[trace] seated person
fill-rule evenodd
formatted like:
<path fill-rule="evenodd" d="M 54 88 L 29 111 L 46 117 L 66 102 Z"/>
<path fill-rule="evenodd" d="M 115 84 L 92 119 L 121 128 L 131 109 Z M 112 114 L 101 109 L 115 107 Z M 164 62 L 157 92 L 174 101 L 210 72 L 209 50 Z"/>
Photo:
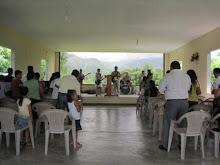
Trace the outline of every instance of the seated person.
<path fill-rule="evenodd" d="M 150 87 L 148 93 L 149 91 L 148 96 L 151 97 L 157 97 L 158 93 L 158 90 L 156 86 L 154 81 L 152 80 L 150 80 Z"/>
<path fill-rule="evenodd" d="M 0 99 L 5 98 L 6 98 L 5 93 L 6 83 L 4 82 L 5 78 L 3 75 L 0 75 Z"/>
<path fill-rule="evenodd" d="M 13 82 L 11 81 L 15 78 L 11 75 L 13 74 L 13 69 L 12 68 L 8 68 L 8 74 L 5 78 L 5 82 Z"/>
<path fill-rule="evenodd" d="M 23 82 L 21 80 L 22 76 L 22 72 L 20 70 L 16 70 L 15 73 L 15 77 L 11 83 L 12 99 L 13 97 L 16 101 L 20 96 L 20 92 L 19 87 L 23 85 Z"/>
<path fill-rule="evenodd" d="M 124 85 L 129 85 L 130 81 L 131 83 L 131 78 L 128 73 L 127 71 L 126 74 L 123 78 L 122 81 L 123 84 L 124 82 Z"/>

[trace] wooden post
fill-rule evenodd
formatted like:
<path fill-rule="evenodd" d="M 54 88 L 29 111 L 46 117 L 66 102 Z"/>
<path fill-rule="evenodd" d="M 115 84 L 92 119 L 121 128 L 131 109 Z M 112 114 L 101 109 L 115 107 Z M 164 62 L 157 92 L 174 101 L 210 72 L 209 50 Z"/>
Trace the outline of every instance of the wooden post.
<path fill-rule="evenodd" d="M 111 75 L 108 75 L 107 78 L 107 95 L 105 96 L 112 96 L 111 93 L 111 83 L 112 79 Z"/>

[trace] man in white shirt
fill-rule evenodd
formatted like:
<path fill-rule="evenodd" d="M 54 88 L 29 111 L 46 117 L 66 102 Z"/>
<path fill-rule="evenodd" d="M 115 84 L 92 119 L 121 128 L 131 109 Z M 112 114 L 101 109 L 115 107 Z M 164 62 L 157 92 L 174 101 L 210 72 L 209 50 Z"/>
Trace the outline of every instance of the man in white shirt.
<path fill-rule="evenodd" d="M 53 79 L 50 85 L 50 88 L 54 89 L 52 91 L 52 98 L 53 100 L 57 100 L 58 98 L 59 89 L 56 87 L 56 85 L 60 80 L 60 74 L 61 73 L 58 72 L 54 73 L 55 77 L 54 81 Z"/>
<path fill-rule="evenodd" d="M 21 80 L 23 83 L 27 81 L 27 74 L 28 73 L 24 74 Z M 34 70 L 34 67 L 32 66 L 28 66 L 27 68 L 28 72 L 29 72 Z"/>
<path fill-rule="evenodd" d="M 168 145 L 169 132 L 171 120 L 177 120 L 183 115 L 188 112 L 188 91 L 190 91 L 191 85 L 191 81 L 189 76 L 180 69 L 180 65 L 178 61 L 175 61 L 171 63 L 171 72 L 164 77 L 159 86 L 159 92 L 161 93 L 165 93 L 165 98 L 167 101 L 165 105 L 164 116 L 164 130 L 163 145 L 160 145 L 159 148 L 167 151 Z M 183 122 L 178 126 L 181 127 L 185 127 L 187 123 Z M 180 147 L 180 145 L 177 146 Z"/>
<path fill-rule="evenodd" d="M 213 71 L 213 73 L 216 79 L 213 84 L 213 87 L 212 94 L 215 94 L 216 90 L 219 88 L 220 82 L 220 68 L 215 68 Z"/>
<path fill-rule="evenodd" d="M 216 109 L 215 111 L 214 116 L 218 115 L 220 112 L 220 108 L 218 106 L 218 99 L 217 92 L 219 87 L 220 89 L 220 68 L 215 68 L 213 71 L 213 73 L 216 79 L 213 84 L 213 87 L 212 94 L 214 94 L 215 98 L 213 102 L 213 109 L 215 109 L 218 107 L 217 111 Z M 212 129 L 214 130 L 220 132 L 220 118 L 218 118 L 218 128 Z"/>
<path fill-rule="evenodd" d="M 67 108 L 67 94 L 68 90 L 76 90 L 77 94 L 79 95 L 81 94 L 80 89 L 80 84 L 78 80 L 77 81 L 78 74 L 79 76 L 79 71 L 77 70 L 73 70 L 72 73 L 72 75 L 68 75 L 63 77 L 56 83 L 56 87 L 60 88 L 59 89 L 57 105 L 58 110 L 59 109 L 65 109 L 66 106 Z"/>

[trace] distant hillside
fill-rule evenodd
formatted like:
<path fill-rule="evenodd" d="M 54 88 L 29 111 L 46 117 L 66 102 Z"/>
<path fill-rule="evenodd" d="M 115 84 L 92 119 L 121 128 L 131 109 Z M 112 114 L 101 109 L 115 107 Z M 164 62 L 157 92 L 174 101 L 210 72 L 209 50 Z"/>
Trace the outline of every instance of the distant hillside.
<path fill-rule="evenodd" d="M 122 70 L 126 68 L 130 68 L 143 67 L 145 65 L 146 65 L 147 62 L 154 64 L 155 68 L 159 68 L 163 67 L 161 66 L 163 63 L 163 59 L 153 58 L 149 59 L 140 59 L 132 61 L 130 61 L 127 63 L 121 66 L 120 65 L 120 70 Z"/>
<path fill-rule="evenodd" d="M 70 74 L 72 71 L 72 70 L 77 68 L 78 69 L 82 68 L 84 71 L 84 73 L 92 72 L 93 73 L 92 75 L 93 77 L 96 72 L 97 68 L 100 68 L 102 73 L 109 73 L 114 70 L 114 66 L 118 66 L 120 71 L 126 68 L 131 68 L 142 67 L 148 62 L 154 64 L 155 67 L 157 68 L 161 68 L 161 66 L 163 63 L 163 59 L 154 58 L 131 60 L 115 62 L 108 62 L 97 60 L 99 59 L 91 58 L 87 59 L 78 57 L 78 56 L 71 54 L 67 54 L 67 61 L 66 65 L 68 68 L 68 73 L 66 74 Z M 89 77 L 91 77 L 90 75 Z"/>
<path fill-rule="evenodd" d="M 87 59 L 81 58 L 77 56 L 70 54 L 66 54 L 67 56 L 67 60 L 66 65 L 68 69 L 67 74 L 71 74 L 72 70 L 75 69 L 83 69 L 83 73 L 85 74 L 89 72 L 92 74 L 87 77 L 95 77 L 95 74 L 97 70 L 97 68 L 100 68 L 102 73 L 107 73 L 111 72 L 111 69 L 106 66 L 103 62 L 93 58 Z"/>

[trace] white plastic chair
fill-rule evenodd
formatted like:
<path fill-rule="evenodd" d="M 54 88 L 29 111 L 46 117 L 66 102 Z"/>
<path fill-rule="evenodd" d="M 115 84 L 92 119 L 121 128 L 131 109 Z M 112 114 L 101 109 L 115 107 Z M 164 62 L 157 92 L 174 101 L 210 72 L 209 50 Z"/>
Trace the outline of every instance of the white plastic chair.
<path fill-rule="evenodd" d="M 15 110 L 16 111 L 18 111 L 18 107 L 17 103 L 13 102 L 4 102 L 2 105 L 3 107 Z"/>
<path fill-rule="evenodd" d="M 189 108 L 189 111 L 193 110 L 196 111 L 204 111 L 210 113 L 211 113 L 212 109 L 212 106 L 202 103 L 201 104 L 197 104 L 192 106 L 192 107 Z"/>
<path fill-rule="evenodd" d="M 36 103 L 32 105 L 32 110 L 38 113 L 37 114 L 39 117 L 41 113 L 45 110 L 51 109 L 55 109 L 57 108 L 53 105 L 49 103 L 43 102 L 40 102 Z M 43 116 L 42 118 L 38 118 L 36 121 L 35 130 L 35 137 L 36 139 L 39 133 L 40 135 L 40 126 L 41 122 L 45 122 L 45 118 Z"/>
<path fill-rule="evenodd" d="M 20 133 L 27 129 L 29 129 L 31 141 L 32 143 L 32 147 L 35 148 L 34 142 L 33 131 L 32 123 L 30 118 L 26 118 L 28 121 L 28 125 L 26 126 L 19 126 L 14 124 L 15 122 L 15 116 L 21 117 L 21 118 L 23 117 L 19 115 L 19 113 L 11 109 L 7 108 L 0 108 L 0 121 L 1 125 L 0 134 L 0 147 L 1 145 L 2 137 L 2 133 L 5 132 L 6 136 L 6 143 L 7 147 L 9 147 L 10 137 L 10 133 L 15 133 L 15 137 L 16 151 L 16 155 L 20 155 Z"/>
<path fill-rule="evenodd" d="M 203 125 L 205 121 L 210 119 L 211 117 L 209 113 L 201 111 L 195 111 L 184 114 L 178 121 L 172 120 L 171 119 L 171 123 L 169 132 L 168 151 L 169 153 L 170 151 L 172 141 L 173 133 L 174 132 L 175 132 L 181 136 L 181 159 L 183 159 L 185 158 L 185 154 L 186 140 L 188 136 L 191 137 L 196 137 L 200 136 L 201 140 L 202 156 L 204 159 L 204 136 L 202 131 Z M 187 123 L 187 127 L 185 128 L 178 128 L 177 124 L 180 124 L 186 117 Z M 195 142 L 194 149 L 197 150 L 197 139 L 199 138 L 195 138 Z"/>
<path fill-rule="evenodd" d="M 159 129 L 158 128 L 159 133 L 159 141 L 163 140 L 162 139 L 163 123 L 164 107 L 164 106 L 166 102 L 166 100 L 164 99 L 158 99 L 154 104 L 155 109 L 154 107 L 153 123 L 153 135 L 154 137 L 157 129 L 158 127 Z M 158 126 L 159 124 L 159 128 Z"/>
<path fill-rule="evenodd" d="M 214 124 L 216 121 L 220 116 L 220 114 L 217 115 L 209 121 L 209 127 L 208 131 L 214 134 L 214 139 L 215 141 L 214 145 L 214 149 L 215 157 L 218 158 L 219 154 L 219 146 L 220 136 L 220 132 L 214 131 L 213 132 L 213 128 L 215 128 Z"/>
<path fill-rule="evenodd" d="M 205 96 L 199 95 L 198 98 L 198 102 L 199 104 L 205 100 L 207 98 Z"/>
<path fill-rule="evenodd" d="M 154 103 L 158 100 L 160 99 L 156 97 L 150 97 L 148 100 L 146 107 L 147 107 L 147 110 L 149 114 L 149 128 L 152 128 L 153 124 L 153 122 L 154 108 L 155 108 Z"/>
<path fill-rule="evenodd" d="M 48 103 L 49 103 L 56 107 L 57 101 L 58 100 L 46 98 L 43 98 L 42 101 Z"/>
<path fill-rule="evenodd" d="M 49 135 L 50 133 L 55 134 L 59 134 L 63 133 L 65 135 L 65 139 L 66 155 L 69 155 L 69 133 L 71 129 L 72 131 L 72 135 L 74 144 L 74 148 L 76 148 L 76 134 L 75 121 L 69 113 L 63 110 L 59 109 L 52 109 L 54 110 L 49 109 L 51 110 L 47 110 L 43 111 L 40 115 L 40 118 L 46 116 L 48 122 L 45 122 L 45 131 L 46 129 L 45 136 L 45 155 L 47 155 L 48 151 Z M 72 122 L 72 125 L 65 125 L 64 122 L 66 117 L 69 117 Z"/>

